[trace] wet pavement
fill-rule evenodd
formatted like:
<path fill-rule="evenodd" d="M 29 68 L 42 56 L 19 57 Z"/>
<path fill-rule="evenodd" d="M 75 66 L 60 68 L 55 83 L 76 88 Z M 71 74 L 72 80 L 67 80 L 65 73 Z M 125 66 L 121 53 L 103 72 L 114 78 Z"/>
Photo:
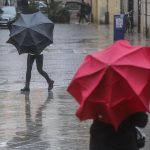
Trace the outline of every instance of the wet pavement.
<path fill-rule="evenodd" d="M 30 93 L 20 93 L 20 89 L 24 86 L 26 67 L 26 54 L 18 55 L 16 49 L 11 45 L 6 43 L 10 32 L 6 29 L 0 29 L 0 150 L 77 150 L 88 150 L 89 142 L 89 127 L 91 123 L 90 121 L 81 122 L 76 118 L 74 114 L 77 107 L 75 100 L 65 91 L 76 70 L 82 61 L 85 55 L 97 50 L 104 48 L 113 42 L 113 30 L 112 26 L 102 26 L 93 24 L 87 25 L 80 25 L 72 23 L 70 24 L 56 24 L 54 31 L 54 44 L 46 48 L 44 52 L 44 69 L 50 76 L 55 81 L 54 88 L 51 93 L 47 91 L 47 85 L 45 80 L 38 74 L 35 63 L 33 67 L 31 83 L 31 89 Z M 127 34 L 125 38 L 129 40 L 133 44 L 149 45 L 150 39 L 146 39 L 135 31 L 133 34 Z M 150 124 L 144 129 L 147 136 L 146 146 L 144 150 L 149 150 L 150 140 Z"/>

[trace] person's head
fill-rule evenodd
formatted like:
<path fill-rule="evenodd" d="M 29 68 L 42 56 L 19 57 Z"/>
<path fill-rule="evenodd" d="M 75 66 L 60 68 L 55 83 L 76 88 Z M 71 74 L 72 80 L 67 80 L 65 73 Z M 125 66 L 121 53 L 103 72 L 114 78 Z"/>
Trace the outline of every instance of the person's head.
<path fill-rule="evenodd" d="M 84 0 L 81 1 L 84 2 Z"/>

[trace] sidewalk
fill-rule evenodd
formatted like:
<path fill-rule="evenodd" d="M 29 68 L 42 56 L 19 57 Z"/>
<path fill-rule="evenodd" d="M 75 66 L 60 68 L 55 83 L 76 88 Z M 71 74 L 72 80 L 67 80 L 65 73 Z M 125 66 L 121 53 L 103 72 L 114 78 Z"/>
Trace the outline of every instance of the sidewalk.
<path fill-rule="evenodd" d="M 76 102 L 66 91 L 66 89 L 76 70 L 86 55 L 94 51 L 104 48 L 112 43 L 113 43 L 113 30 L 112 26 L 103 26 L 92 24 L 88 25 L 66 24 L 56 24 L 54 31 L 54 44 L 46 48 L 44 52 L 44 69 L 51 77 L 55 82 L 53 91 L 48 94 L 46 81 L 39 75 L 34 64 L 32 73 L 31 86 L 31 92 L 25 95 L 20 93 L 20 89 L 24 86 L 26 66 L 26 54 L 18 56 L 16 49 L 12 45 L 6 44 L 9 33 L 7 29 L 0 29 L 0 35 L 4 38 L 0 38 L 0 109 L 1 107 L 0 116 L 0 150 L 88 150 L 89 138 L 89 131 L 90 121 L 81 122 L 76 118 L 74 114 L 78 104 Z M 145 39 L 143 35 L 138 35 L 136 31 L 135 33 L 126 35 L 126 38 L 133 44 L 149 45 L 150 41 Z M 149 123 L 145 131 L 147 139 L 145 150 L 149 150 L 150 140 L 150 126 Z"/>

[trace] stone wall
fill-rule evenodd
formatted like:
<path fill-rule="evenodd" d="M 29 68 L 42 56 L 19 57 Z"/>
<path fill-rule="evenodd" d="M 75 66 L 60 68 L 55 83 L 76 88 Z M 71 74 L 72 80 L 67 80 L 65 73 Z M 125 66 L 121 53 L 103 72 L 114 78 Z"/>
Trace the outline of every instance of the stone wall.
<path fill-rule="evenodd" d="M 0 0 L 0 6 L 3 6 L 4 4 L 4 0 Z"/>
<path fill-rule="evenodd" d="M 100 23 L 104 23 L 105 21 L 105 14 L 107 11 L 107 0 L 92 0 L 92 9 L 94 22 Z M 108 0 L 108 6 L 109 18 L 109 22 L 112 24 L 113 23 L 114 15 L 120 13 L 120 0 Z"/>
<path fill-rule="evenodd" d="M 141 0 L 141 29 L 144 34 L 146 34 L 146 32 L 147 32 L 147 36 L 150 37 L 150 0 L 147 0 L 147 30 L 146 29 L 146 5 L 145 0 Z"/>

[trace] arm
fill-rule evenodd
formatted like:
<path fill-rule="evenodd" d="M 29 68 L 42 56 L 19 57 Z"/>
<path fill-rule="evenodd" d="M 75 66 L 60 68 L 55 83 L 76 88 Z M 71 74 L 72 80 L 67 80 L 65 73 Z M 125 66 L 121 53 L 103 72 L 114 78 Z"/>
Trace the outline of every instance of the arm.
<path fill-rule="evenodd" d="M 130 117 L 130 121 L 132 125 L 143 128 L 147 125 L 148 121 L 148 114 L 144 112 L 140 112 L 136 113 Z"/>
<path fill-rule="evenodd" d="M 124 120 L 120 126 L 120 129 L 128 128 L 137 127 L 143 128 L 147 125 L 148 121 L 148 117 L 147 113 L 143 112 L 138 112 L 134 114 L 129 117 L 125 120 Z"/>

